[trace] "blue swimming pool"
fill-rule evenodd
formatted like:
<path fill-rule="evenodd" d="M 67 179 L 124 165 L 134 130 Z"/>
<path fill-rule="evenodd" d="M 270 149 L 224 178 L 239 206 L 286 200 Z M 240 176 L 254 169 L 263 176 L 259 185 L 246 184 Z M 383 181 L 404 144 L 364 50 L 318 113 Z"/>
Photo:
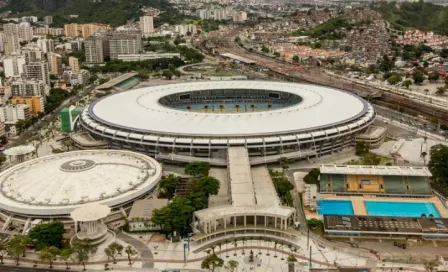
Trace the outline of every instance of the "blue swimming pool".
<path fill-rule="evenodd" d="M 384 216 L 407 217 L 421 217 L 423 213 L 427 216 L 433 215 L 433 217 L 439 218 L 440 215 L 436 207 L 432 203 L 416 202 L 394 202 L 372 201 L 365 201 L 365 205 L 367 210 L 367 213 L 372 216 Z"/>
<path fill-rule="evenodd" d="M 354 213 L 351 201 L 349 200 L 321 200 L 317 202 L 319 207 L 318 212 L 318 214 L 325 215 L 353 215 Z"/>

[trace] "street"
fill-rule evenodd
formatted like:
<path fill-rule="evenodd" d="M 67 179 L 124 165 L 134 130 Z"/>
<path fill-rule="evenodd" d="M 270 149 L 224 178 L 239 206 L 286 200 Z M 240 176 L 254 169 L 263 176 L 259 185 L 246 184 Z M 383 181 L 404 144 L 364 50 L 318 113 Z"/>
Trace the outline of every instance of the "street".
<path fill-rule="evenodd" d="M 48 265 L 45 265 L 45 268 L 34 268 L 19 266 L 12 266 L 2 265 L 4 266 L 0 266 L 0 271 L 5 272 L 51 272 L 58 272 L 67 271 L 65 270 L 52 269 L 48 268 Z"/>

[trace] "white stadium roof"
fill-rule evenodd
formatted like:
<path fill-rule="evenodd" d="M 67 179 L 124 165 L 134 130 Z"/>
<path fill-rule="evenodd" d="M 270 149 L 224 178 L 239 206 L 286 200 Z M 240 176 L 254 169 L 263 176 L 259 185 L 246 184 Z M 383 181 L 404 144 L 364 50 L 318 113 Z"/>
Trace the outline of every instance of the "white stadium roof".
<path fill-rule="evenodd" d="M 218 81 L 216 82 L 201 82 L 174 84 L 150 87 L 117 93 L 94 102 L 89 108 L 89 117 L 84 115 L 85 123 L 90 123 L 89 118 L 95 119 L 98 123 L 119 129 L 168 136 L 174 136 L 197 137 L 201 136 L 222 137 L 277 135 L 329 128 L 361 117 L 368 111 L 374 112 L 370 105 L 358 97 L 346 92 L 326 87 L 302 84 L 264 81 Z M 172 94 L 212 89 L 249 89 L 286 92 L 298 95 L 303 99 L 300 103 L 284 108 L 261 112 L 227 113 L 206 113 L 183 111 L 167 107 L 158 102 L 161 98 Z"/>
<path fill-rule="evenodd" d="M 100 203 L 112 207 L 119 206 L 139 197 L 155 187 L 161 176 L 161 167 L 154 159 L 142 154 L 126 151 L 104 150 L 90 150 L 62 153 L 31 160 L 8 169 L 0 174 L 0 208 L 13 213 L 34 216 L 67 215 L 77 208 L 89 203 Z"/>

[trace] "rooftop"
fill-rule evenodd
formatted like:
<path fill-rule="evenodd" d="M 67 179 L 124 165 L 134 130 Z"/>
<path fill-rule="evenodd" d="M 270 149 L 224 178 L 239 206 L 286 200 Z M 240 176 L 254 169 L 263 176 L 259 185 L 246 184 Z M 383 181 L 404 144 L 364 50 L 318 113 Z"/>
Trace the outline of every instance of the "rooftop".
<path fill-rule="evenodd" d="M 108 206 L 97 203 L 89 203 L 80 207 L 73 211 L 70 215 L 73 220 L 79 222 L 83 222 L 94 221 L 107 217 L 111 210 Z"/>
<path fill-rule="evenodd" d="M 18 146 L 9 148 L 4 151 L 3 153 L 8 156 L 14 156 L 25 155 L 33 152 L 37 149 L 33 146 L 27 145 L 21 145 L 23 146 Z"/>
<path fill-rule="evenodd" d="M 427 167 L 423 167 L 395 166 L 378 166 L 356 165 L 320 165 L 320 173 L 325 174 L 335 174 L 358 175 L 370 175 L 393 176 L 414 176 L 431 177 L 432 175 Z"/>
<path fill-rule="evenodd" d="M 134 202 L 132 208 L 128 217 L 129 220 L 132 221 L 132 219 L 139 218 L 150 219 L 152 216 L 152 212 L 156 209 L 157 209 L 161 208 L 165 206 L 169 203 L 168 199 L 156 199 L 150 198 L 152 199 L 144 199 L 138 200 Z"/>
<path fill-rule="evenodd" d="M 97 130 L 106 125 L 105 130 L 110 133 L 106 127 L 150 134 L 169 136 L 210 136 L 214 137 L 245 136 L 252 137 L 264 135 L 281 135 L 297 133 L 307 131 L 317 131 L 330 128 L 337 132 L 337 125 L 342 130 L 369 122 L 374 114 L 373 108 L 363 100 L 356 96 L 342 91 L 326 87 L 312 85 L 264 81 L 210 81 L 204 82 L 183 83 L 155 86 L 121 92 L 100 99 L 91 104 L 82 116 L 83 121 L 90 126 L 98 125 Z M 300 96 L 302 99 L 300 103 L 287 107 L 269 111 L 236 113 L 212 113 L 192 112 L 175 109 L 162 105 L 159 101 L 164 97 L 169 95 L 215 89 L 220 90 L 233 90 L 237 89 L 277 91 L 290 93 Z M 125 138 L 130 133 L 124 133 Z M 356 124 L 349 124 L 356 120 Z M 140 139 L 142 135 L 136 135 Z"/>
<path fill-rule="evenodd" d="M 15 213 L 33 215 L 66 215 L 87 203 L 100 203 L 112 207 L 119 206 L 144 194 L 155 187 L 161 176 L 161 166 L 153 159 L 145 155 L 127 151 L 103 150 L 91 150 L 68 152 L 34 159 L 10 168 L 0 174 L 0 203 L 2 203 L 2 209 Z"/>
<path fill-rule="evenodd" d="M 257 62 L 253 60 L 230 53 L 224 53 L 220 55 L 222 56 L 236 60 L 242 62 L 246 64 L 254 64 Z"/>
<path fill-rule="evenodd" d="M 136 76 L 139 73 L 132 72 L 124 74 L 112 79 L 109 81 L 97 87 L 96 89 L 100 90 L 103 89 L 108 89 L 112 88 L 116 85 L 131 78 Z"/>
<path fill-rule="evenodd" d="M 324 215 L 324 224 L 325 230 L 342 231 L 378 232 L 412 233 L 448 233 L 448 219 L 444 218 L 422 218 L 400 217 L 363 216 L 344 216 Z"/>

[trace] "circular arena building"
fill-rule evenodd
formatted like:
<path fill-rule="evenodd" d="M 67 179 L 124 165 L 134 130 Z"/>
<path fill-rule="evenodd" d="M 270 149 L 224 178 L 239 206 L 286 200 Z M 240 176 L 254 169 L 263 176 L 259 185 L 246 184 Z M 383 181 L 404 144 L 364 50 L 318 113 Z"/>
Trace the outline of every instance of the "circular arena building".
<path fill-rule="evenodd" d="M 293 159 L 307 158 L 331 153 L 353 144 L 358 134 L 364 133 L 374 120 L 375 114 L 373 107 L 360 97 L 344 91 L 326 87 L 312 85 L 264 81 L 210 81 L 156 86 L 117 93 L 97 100 L 81 113 L 80 126 L 98 140 L 106 141 L 111 148 L 126 149 L 143 152 L 161 160 L 178 162 L 205 161 L 215 165 L 226 165 L 226 150 L 233 146 L 245 146 L 248 150 L 251 164 L 262 164 L 277 161 L 281 156 Z"/>
<path fill-rule="evenodd" d="M 76 209 L 86 204 L 96 203 L 106 205 L 113 210 L 108 221 L 122 218 L 124 210 L 131 206 L 133 201 L 149 193 L 154 189 L 161 177 L 162 173 L 161 166 L 153 159 L 143 154 L 128 151 L 108 150 L 85 150 L 58 154 L 34 159 L 10 168 L 0 173 L 0 225 L 6 229 L 5 224 L 24 230 L 29 229 L 31 220 L 48 218 L 72 221 L 69 214 Z"/>

